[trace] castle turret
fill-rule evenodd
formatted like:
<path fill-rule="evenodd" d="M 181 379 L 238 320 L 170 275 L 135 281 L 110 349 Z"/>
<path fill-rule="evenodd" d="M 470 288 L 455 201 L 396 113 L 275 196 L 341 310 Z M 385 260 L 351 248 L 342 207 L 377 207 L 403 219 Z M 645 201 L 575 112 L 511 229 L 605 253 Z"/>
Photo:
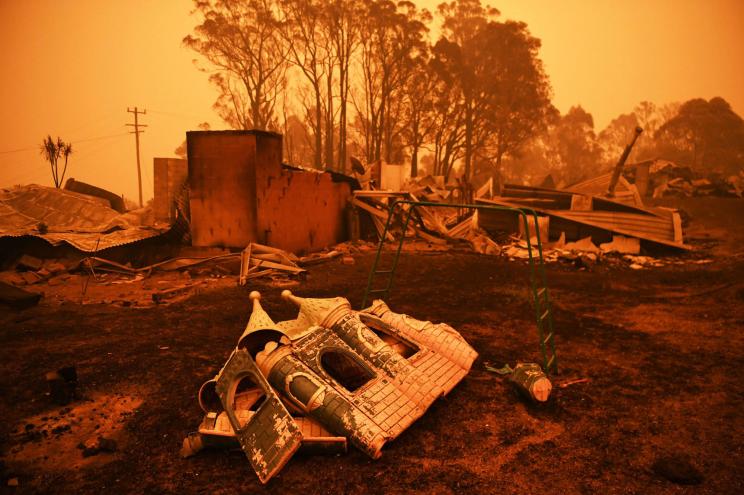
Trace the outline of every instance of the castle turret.
<path fill-rule="evenodd" d="M 348 300 L 340 297 L 332 298 L 304 298 L 293 295 L 290 290 L 284 290 L 281 295 L 284 299 L 292 302 L 298 306 L 300 310 L 300 316 L 305 318 L 312 325 L 316 325 L 329 328 L 344 316 L 352 311 Z"/>

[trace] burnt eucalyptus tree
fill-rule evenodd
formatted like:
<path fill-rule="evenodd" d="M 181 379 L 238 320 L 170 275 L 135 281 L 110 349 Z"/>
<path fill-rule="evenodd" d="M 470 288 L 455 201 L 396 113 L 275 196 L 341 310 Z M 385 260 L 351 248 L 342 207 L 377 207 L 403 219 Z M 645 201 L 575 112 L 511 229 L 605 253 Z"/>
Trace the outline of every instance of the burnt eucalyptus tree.
<path fill-rule="evenodd" d="M 345 172 L 347 158 L 348 122 L 348 105 L 350 94 L 350 88 L 352 61 L 359 42 L 361 21 L 360 14 L 362 4 L 355 0 L 333 0 L 328 2 L 327 12 L 330 38 L 333 48 L 338 71 L 338 142 L 337 161 L 339 170 Z"/>
<path fill-rule="evenodd" d="M 473 157 L 476 150 L 482 147 L 483 141 L 475 134 L 487 130 L 484 96 L 488 84 L 484 72 L 494 68 L 485 67 L 488 62 L 482 46 L 482 32 L 489 22 L 500 14 L 498 10 L 481 4 L 480 0 L 458 0 L 447 3 L 441 3 L 438 8 L 442 21 L 442 35 L 435 47 L 435 54 L 440 74 L 449 73 L 452 87 L 457 94 L 462 113 L 462 133 L 464 141 L 461 145 L 464 156 L 464 176 L 468 183 L 471 177 Z"/>
<path fill-rule="evenodd" d="M 299 102 L 304 108 L 305 114 L 311 117 L 307 123 L 314 136 L 314 162 L 316 167 L 344 169 L 347 155 L 346 147 L 349 91 L 351 62 L 359 37 L 359 13 L 362 3 L 355 0 L 281 0 L 285 38 L 288 44 L 291 62 L 304 77 L 309 93 L 307 97 L 302 89 L 298 92 Z M 338 148 L 334 146 L 338 136 Z"/>
<path fill-rule="evenodd" d="M 434 147 L 434 163 L 433 174 L 444 176 L 448 178 L 455 165 L 462 157 L 465 140 L 464 125 L 465 111 L 459 83 L 456 75 L 447 62 L 452 56 L 446 52 L 458 48 L 456 45 L 440 40 L 433 49 L 433 56 L 430 64 L 433 84 L 432 93 L 432 118 L 434 125 L 430 138 Z"/>
<path fill-rule="evenodd" d="M 486 69 L 484 76 L 487 85 L 483 95 L 488 124 L 483 139 L 485 150 L 484 156 L 493 163 L 492 176 L 499 190 L 502 183 L 502 163 L 505 155 L 517 153 L 528 140 L 544 132 L 548 123 L 555 118 L 557 112 L 551 101 L 551 91 L 549 82 L 538 54 L 540 41 L 530 35 L 525 23 L 508 21 L 504 23 L 491 22 L 482 32 L 481 45 Z"/>
<path fill-rule="evenodd" d="M 412 2 L 393 2 L 389 0 L 372 0 L 365 3 L 362 17 L 359 62 L 362 85 L 362 102 L 354 100 L 359 119 L 365 155 L 368 162 L 381 160 L 392 161 L 400 156 L 402 145 L 402 129 L 401 118 L 404 107 L 403 99 L 408 98 L 404 87 L 416 67 L 415 58 L 426 50 L 428 28 L 425 23 L 428 14 L 418 10 Z"/>
<path fill-rule="evenodd" d="M 323 137 L 325 130 L 325 119 L 324 112 L 326 96 L 326 81 L 333 77 L 325 62 L 331 57 L 328 41 L 324 2 L 316 0 L 283 0 L 281 4 L 284 28 L 282 32 L 285 37 L 291 62 L 300 71 L 309 87 L 309 98 L 300 98 L 300 102 L 303 106 L 308 125 L 313 135 L 313 163 L 316 168 L 323 168 Z M 333 96 L 328 94 L 328 99 Z"/>
<path fill-rule="evenodd" d="M 555 112 L 550 102 L 550 86 L 538 54 L 540 42 L 529 34 L 526 24 L 510 21 L 497 23 L 498 10 L 481 5 L 480 0 L 457 0 L 439 6 L 439 12 L 443 19 L 442 36 L 434 48 L 434 65 L 439 78 L 446 87 L 442 94 L 456 98 L 460 113 L 454 113 L 448 120 L 461 120 L 461 128 L 452 128 L 443 142 L 452 150 L 462 149 L 465 181 L 471 181 L 475 157 L 492 164 L 493 177 L 500 184 L 502 159 L 505 155 L 516 152 L 526 141 L 544 129 L 546 120 Z M 455 105 L 444 102 L 440 107 L 447 109 Z"/>
<path fill-rule="evenodd" d="M 660 126 L 656 134 L 665 156 L 671 156 L 674 160 L 687 164 L 700 171 L 712 171 L 728 175 L 739 174 L 744 168 L 744 120 L 735 112 L 727 101 L 720 97 L 714 97 L 707 101 L 701 98 L 692 99 L 682 104 L 677 114 Z"/>
<path fill-rule="evenodd" d="M 286 44 L 282 38 L 277 5 L 273 0 L 194 0 L 195 12 L 201 15 L 201 23 L 195 27 L 194 33 L 183 38 L 184 44 L 201 54 L 212 66 L 203 70 L 210 73 L 210 79 L 218 88 L 219 96 L 214 106 L 221 118 L 230 126 L 237 129 L 276 129 L 275 105 L 282 90 L 286 67 Z"/>
<path fill-rule="evenodd" d="M 402 100 L 403 104 L 402 133 L 403 143 L 410 153 L 411 177 L 416 177 L 418 173 L 418 166 L 419 152 L 431 138 L 436 125 L 434 106 L 434 92 L 437 79 L 431 76 L 429 62 L 429 51 L 421 54 L 413 60 L 413 67 L 403 89 L 405 96 Z"/>

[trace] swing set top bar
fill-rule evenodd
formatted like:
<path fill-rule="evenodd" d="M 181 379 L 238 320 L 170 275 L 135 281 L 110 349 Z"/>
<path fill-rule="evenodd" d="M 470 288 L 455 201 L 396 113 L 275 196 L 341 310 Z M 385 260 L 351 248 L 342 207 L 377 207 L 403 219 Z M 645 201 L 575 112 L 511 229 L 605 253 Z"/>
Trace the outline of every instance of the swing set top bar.
<path fill-rule="evenodd" d="M 531 291 L 535 307 L 537 328 L 544 368 L 547 373 L 557 372 L 557 361 L 553 336 L 553 329 L 549 298 L 546 283 L 542 246 L 537 212 L 531 208 L 496 205 L 444 203 L 401 199 L 396 198 L 389 206 L 385 227 L 379 242 L 375 259 L 368 278 L 368 282 L 362 303 L 362 308 L 366 307 L 371 293 L 382 293 L 383 297 L 387 297 L 391 288 L 405 236 L 415 207 L 453 208 L 512 212 L 520 216 L 523 222 L 528 253 L 528 261 L 530 268 L 530 279 Z M 396 208 L 409 205 L 403 228 L 394 257 L 392 268 L 388 270 L 377 270 L 386 239 Z M 528 216 L 534 219 L 537 252 L 537 257 L 533 256 Z M 376 274 L 387 274 L 387 283 L 384 288 L 374 289 L 372 287 Z M 537 264 L 539 274 L 535 274 L 535 264 Z M 543 333 L 547 329 L 547 336 Z M 538 283 L 543 286 L 538 288 Z"/>
<path fill-rule="evenodd" d="M 509 211 L 518 214 L 522 219 L 525 231 L 529 233 L 528 215 L 534 219 L 536 238 L 536 245 L 538 252 L 538 262 L 544 279 L 542 242 L 540 236 L 537 213 L 534 209 L 525 207 L 513 207 L 497 205 L 447 203 L 401 199 L 396 199 L 389 205 L 389 211 L 383 234 L 380 239 L 374 264 L 369 276 L 368 285 L 362 303 L 362 307 L 366 307 L 375 271 L 378 264 L 390 224 L 396 207 L 403 205 L 428 207 L 469 209 L 499 211 Z M 405 237 L 405 233 L 411 218 L 413 207 L 408 212 L 402 235 L 399 241 L 394 261 L 394 266 L 390 274 L 390 280 L 391 284 Z M 531 236 L 528 234 L 526 239 L 529 263 L 532 268 L 534 264 L 532 249 Z M 533 287 L 535 283 L 533 270 L 531 272 Z M 389 285 L 385 293 L 389 292 Z"/>

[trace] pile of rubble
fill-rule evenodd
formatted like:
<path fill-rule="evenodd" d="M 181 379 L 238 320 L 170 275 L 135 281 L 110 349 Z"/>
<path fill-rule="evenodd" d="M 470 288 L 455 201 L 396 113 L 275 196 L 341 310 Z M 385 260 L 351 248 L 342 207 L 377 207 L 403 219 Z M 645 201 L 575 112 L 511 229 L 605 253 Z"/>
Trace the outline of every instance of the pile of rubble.
<path fill-rule="evenodd" d="M 365 310 L 355 312 L 345 298 L 313 299 L 297 297 L 285 290 L 281 296 L 299 307 L 298 317 L 294 320 L 275 323 L 259 304 L 260 294 L 252 291 L 253 309 L 249 321 L 234 350 L 218 374 L 203 384 L 199 392 L 199 403 L 205 415 L 196 432 L 185 438 L 181 454 L 187 458 L 205 447 L 242 448 L 261 482 L 265 483 L 279 472 L 298 449 L 319 453 L 344 453 L 348 442 L 374 459 L 380 458 L 383 445 L 394 439 L 425 413 L 434 401 L 450 392 L 468 373 L 478 354 L 458 332 L 446 324 L 435 324 L 392 312 L 381 299 Z"/>
<path fill-rule="evenodd" d="M 672 172 L 684 172 L 700 194 L 709 194 L 716 190 L 714 182 L 708 179 L 693 180 L 690 169 L 683 169 L 663 160 L 651 160 L 631 165 L 625 172 L 632 183 L 623 176 L 626 161 L 643 129 L 636 127 L 634 134 L 611 172 L 562 188 L 552 187 L 553 181 L 545 181 L 543 188 L 506 183 L 496 191 L 491 178 L 476 191 L 459 182 L 446 182 L 444 177 L 428 177 L 412 179 L 400 186 L 400 181 L 386 182 L 399 185 L 395 191 L 370 191 L 375 184 L 362 182 L 366 190 L 353 191 L 353 206 L 369 215 L 379 238 L 385 241 L 414 235 L 433 243 L 445 243 L 463 240 L 470 243 L 476 251 L 489 254 L 504 254 L 511 259 L 530 259 L 543 254 L 548 261 L 566 258 L 576 258 L 593 262 L 604 253 L 616 252 L 627 255 L 647 254 L 651 251 L 688 251 L 692 248 L 684 243 L 680 213 L 674 209 L 647 207 L 642 198 L 649 190 L 649 179 L 657 181 L 664 177 L 663 185 L 650 184 L 657 189 L 654 196 L 676 185 L 683 177 L 669 178 Z M 741 197 L 742 175 L 724 180 L 726 192 Z M 379 183 L 385 186 L 384 173 Z"/>
<path fill-rule="evenodd" d="M 569 190 L 564 190 L 507 185 L 500 196 L 493 196 L 490 182 L 474 193 L 474 203 L 485 208 L 477 209 L 456 206 L 466 194 L 459 183 L 444 185 L 437 178 L 427 177 L 409 182 L 401 191 L 355 191 L 352 203 L 361 215 L 368 215 L 379 239 L 383 235 L 391 205 L 397 201 L 427 202 L 425 205 L 401 203 L 394 209 L 385 240 L 392 241 L 403 236 L 421 239 L 436 246 L 449 246 L 465 243 L 478 253 L 503 256 L 511 260 L 524 260 L 539 256 L 536 237 L 539 232 L 544 262 L 564 261 L 589 268 L 606 255 L 615 253 L 614 259 L 623 262 L 622 254 L 636 256 L 649 249 L 658 248 L 681 252 L 691 249 L 682 242 L 681 220 L 677 212 L 667 209 L 644 207 L 630 184 L 621 179 L 617 197 L 609 198 L 590 191 L 608 187 L 609 175 L 577 185 Z M 537 220 L 529 213 L 527 230 L 516 208 L 537 213 Z M 401 231 L 411 208 L 411 219 L 406 233 Z M 429 203 L 446 203 L 453 206 L 434 206 Z"/>
<path fill-rule="evenodd" d="M 691 168 L 676 165 L 672 162 L 659 160 L 650 167 L 649 178 L 653 193 L 653 198 L 673 197 L 697 197 L 706 196 L 740 198 L 744 197 L 744 172 L 734 175 L 725 176 L 720 174 L 712 173 L 704 175 L 694 172 Z"/>
<path fill-rule="evenodd" d="M 353 264 L 355 259 L 349 254 L 375 249 L 371 245 L 359 242 L 342 244 L 333 249 L 300 257 L 282 250 L 252 242 L 241 252 L 231 252 L 227 249 L 182 247 L 176 250 L 178 255 L 149 265 L 133 266 L 132 262 L 119 262 L 99 256 L 88 256 L 79 252 L 65 252 L 67 256 L 43 259 L 23 253 L 16 261 L 6 261 L 6 270 L 0 272 L 0 303 L 19 309 L 25 309 L 38 303 L 43 294 L 56 295 L 67 286 L 69 290 L 60 299 L 69 300 L 74 294 L 74 299 L 82 303 L 107 303 L 125 306 L 149 306 L 153 304 L 170 304 L 195 293 L 207 282 L 212 286 L 219 281 L 224 285 L 245 284 L 256 278 L 265 278 L 274 287 L 296 287 L 306 275 L 306 267 L 340 258 L 344 263 Z"/>
<path fill-rule="evenodd" d="M 47 259 L 45 260 L 26 254 L 20 256 L 13 265 L 13 269 L 0 272 L 0 282 L 8 283 L 16 286 L 24 286 L 36 284 L 42 282 L 47 282 L 58 283 L 69 278 L 68 273 L 78 268 L 81 262 L 68 259 Z"/>

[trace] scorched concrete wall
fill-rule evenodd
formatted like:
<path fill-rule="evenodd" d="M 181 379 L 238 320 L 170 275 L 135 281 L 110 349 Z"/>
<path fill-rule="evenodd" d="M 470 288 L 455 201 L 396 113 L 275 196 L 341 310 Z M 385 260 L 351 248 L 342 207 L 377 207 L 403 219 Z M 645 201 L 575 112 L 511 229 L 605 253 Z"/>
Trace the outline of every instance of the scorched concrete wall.
<path fill-rule="evenodd" d="M 295 253 L 313 252 L 347 239 L 344 210 L 351 192 L 349 184 L 345 182 L 333 182 L 330 174 L 287 170 L 282 170 L 280 176 L 270 178 L 270 186 L 258 191 L 259 228 L 267 234 L 266 238 L 269 244 Z"/>
<path fill-rule="evenodd" d="M 192 242 L 196 246 L 220 246 L 242 248 L 250 242 L 259 242 L 297 253 L 314 251 L 346 239 L 344 208 L 351 193 L 350 185 L 345 182 L 334 183 L 330 174 L 289 170 L 282 168 L 282 135 L 260 131 L 194 131 L 187 133 L 188 163 L 189 172 Z"/>

